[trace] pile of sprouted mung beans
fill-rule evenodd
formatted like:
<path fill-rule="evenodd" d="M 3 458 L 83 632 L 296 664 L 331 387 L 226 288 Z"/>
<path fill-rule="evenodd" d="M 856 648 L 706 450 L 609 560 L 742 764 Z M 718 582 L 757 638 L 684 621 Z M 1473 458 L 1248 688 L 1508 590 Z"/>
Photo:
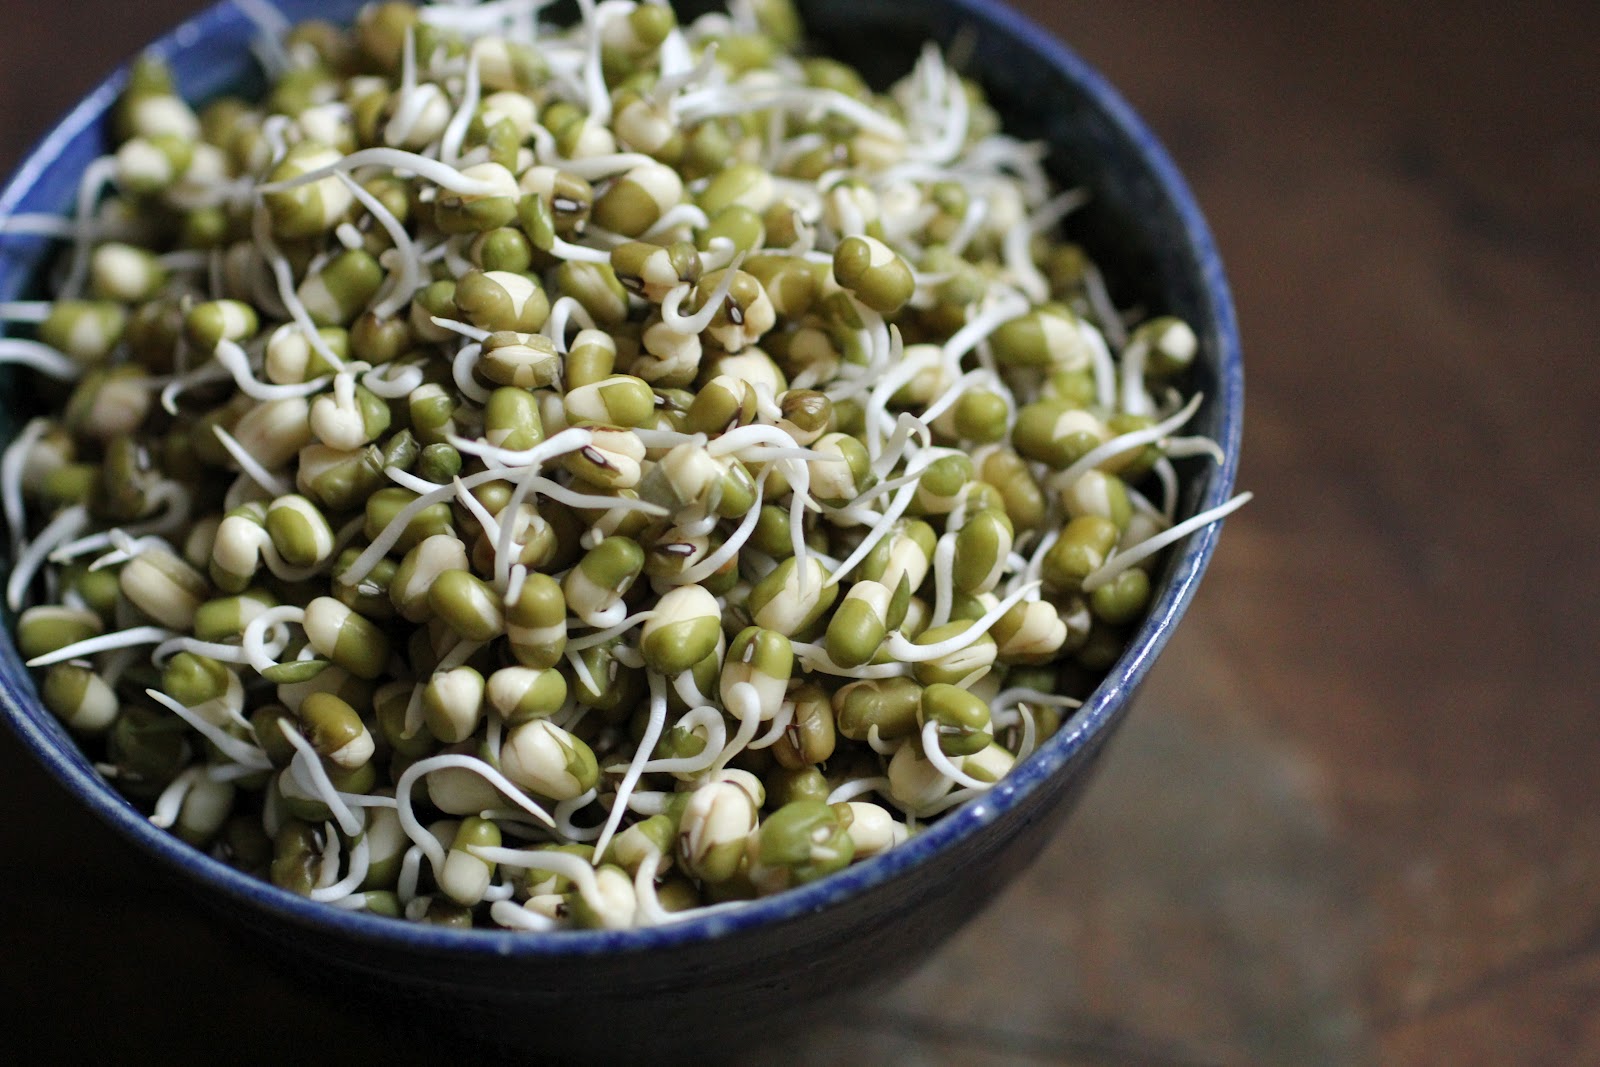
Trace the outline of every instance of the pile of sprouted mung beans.
<path fill-rule="evenodd" d="M 538 25 L 541 0 L 427 7 L 375 2 L 347 29 L 316 21 L 291 27 L 263 0 L 238 1 L 261 29 L 255 49 L 272 86 L 257 102 L 227 96 L 193 110 L 159 59 L 141 59 L 113 113 L 116 148 L 84 173 L 73 218 L 14 216 L 0 227 L 62 241 L 53 299 L 0 304 L 0 359 L 32 367 L 55 412 L 30 421 L 3 455 L 3 503 L 14 560 L 5 594 L 44 701 L 151 820 L 228 863 L 328 905 L 435 923 L 533 930 L 651 925 L 806 883 L 893 847 L 943 812 L 988 790 L 1069 716 L 1145 611 L 1158 552 L 1241 502 L 1177 521 L 1177 457 L 1220 457 L 1213 441 L 1177 435 L 1200 403 L 1176 390 L 1198 347 L 1185 322 L 1113 307 L 1097 265 L 1055 232 L 1084 196 L 1050 188 L 1039 147 L 1006 137 L 981 91 L 933 48 L 882 95 L 841 62 L 806 54 L 789 0 L 749 0 L 682 26 L 666 4 L 583 0 L 575 26 Z"/>

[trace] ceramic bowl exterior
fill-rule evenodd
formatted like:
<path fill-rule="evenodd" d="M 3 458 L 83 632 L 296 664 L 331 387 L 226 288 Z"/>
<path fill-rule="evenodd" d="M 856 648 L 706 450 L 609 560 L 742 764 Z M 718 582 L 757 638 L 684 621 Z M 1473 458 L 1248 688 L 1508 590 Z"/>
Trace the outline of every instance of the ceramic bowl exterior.
<path fill-rule="evenodd" d="M 707 1057 L 713 1050 L 775 1032 L 829 999 L 909 971 L 1031 861 L 1084 786 L 1090 770 L 1193 596 L 1219 535 L 1212 527 L 1180 544 L 1161 568 L 1150 614 L 1097 691 L 1061 730 L 985 797 L 954 811 L 906 844 L 816 883 L 730 911 L 655 929 L 547 934 L 452 930 L 402 923 L 318 905 L 241 874 L 157 829 L 100 777 L 40 701 L 8 635 L 0 638 L 0 714 L 71 795 L 163 867 L 204 905 L 270 947 L 307 979 L 374 1005 L 414 1028 L 444 1026 L 493 1037 L 518 1054 L 620 1062 Z M 820 48 L 887 80 L 909 69 L 924 39 L 948 43 L 961 33 L 971 49 L 967 69 L 978 74 L 1013 133 L 1047 142 L 1056 179 L 1092 190 L 1092 203 L 1073 221 L 1073 236 L 1089 247 L 1123 298 L 1185 317 L 1202 341 L 1192 386 L 1207 396 L 1194 427 L 1221 443 L 1229 458 L 1221 465 L 1187 462 L 1184 509 L 1215 507 L 1231 494 L 1244 399 L 1239 344 L 1228 288 L 1213 240 L 1185 183 L 1156 139 L 1103 78 L 1041 28 L 992 0 L 803 0 L 799 5 Z M 0 194 L 0 214 L 67 211 L 79 172 L 107 149 L 107 114 L 126 75 L 124 70 L 94 91 L 46 137 Z M 171 62 L 183 93 L 196 100 L 262 83 L 246 48 L 253 26 L 226 2 L 199 15 L 153 46 Z M 0 301 L 27 295 L 53 248 L 42 239 L 0 234 Z M 284 0 L 289 18 L 351 18 L 355 0 Z M 9 439 L 28 414 L 13 402 L 0 411 L 0 436 Z"/>

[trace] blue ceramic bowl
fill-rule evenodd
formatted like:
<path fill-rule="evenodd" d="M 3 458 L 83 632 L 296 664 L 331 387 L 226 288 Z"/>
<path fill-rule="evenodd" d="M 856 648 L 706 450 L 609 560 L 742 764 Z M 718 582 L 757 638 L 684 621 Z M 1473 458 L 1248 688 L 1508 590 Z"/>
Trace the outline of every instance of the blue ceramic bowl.
<path fill-rule="evenodd" d="M 159 830 L 103 780 L 40 702 L 8 636 L 0 637 L 0 706 L 9 725 L 56 779 L 117 833 L 166 868 L 209 909 L 268 944 L 308 978 L 323 976 L 346 998 L 356 988 L 389 1011 L 415 1004 L 414 1018 L 448 1020 L 468 1031 L 498 1034 L 525 1059 L 532 1049 L 567 1060 L 594 1050 L 594 1034 L 617 1061 L 704 1054 L 756 1027 L 766 1034 L 832 996 L 909 971 L 1032 859 L 1085 784 L 1090 770 L 1187 606 L 1216 544 L 1218 529 L 1210 527 L 1173 550 L 1160 573 L 1151 613 L 1105 680 L 1069 723 L 982 800 L 957 810 L 903 846 L 816 883 L 727 912 L 642 931 L 539 934 L 448 930 L 396 922 L 318 905 L 241 874 Z M 1202 343 L 1192 386 L 1206 394 L 1196 428 L 1221 443 L 1229 457 L 1223 465 L 1187 467 L 1184 509 L 1212 508 L 1230 495 L 1240 439 L 1243 382 L 1234 314 L 1218 253 L 1193 198 L 1161 145 L 1102 77 L 1040 28 L 994 0 L 801 0 L 812 34 L 823 48 L 885 80 L 909 69 L 925 38 L 948 43 L 960 32 L 972 44 L 971 63 L 1013 132 L 1047 142 L 1056 179 L 1094 192 L 1074 231 L 1106 268 L 1120 301 L 1177 313 L 1193 325 Z M 96 89 L 47 136 L 0 194 L 0 214 L 65 211 L 82 168 L 107 149 L 107 113 L 126 77 L 123 70 Z M 246 46 L 253 27 L 226 2 L 202 13 L 157 43 L 191 100 L 261 84 Z M 42 240 L 0 235 L 0 301 L 26 293 L 52 249 Z M 289 17 L 350 18 L 358 0 L 279 0 Z M 9 439 L 23 415 L 7 406 L 0 435 Z"/>

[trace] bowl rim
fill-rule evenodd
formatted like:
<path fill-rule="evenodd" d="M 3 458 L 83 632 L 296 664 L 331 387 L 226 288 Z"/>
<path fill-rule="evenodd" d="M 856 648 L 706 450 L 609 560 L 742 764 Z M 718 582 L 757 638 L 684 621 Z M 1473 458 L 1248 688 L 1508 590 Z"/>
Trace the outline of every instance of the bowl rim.
<path fill-rule="evenodd" d="M 529 932 L 492 929 L 457 930 L 394 920 L 316 903 L 234 869 L 157 827 L 85 764 L 74 760 L 26 709 L 47 715 L 35 694 L 0 678 L 0 707 L 9 726 L 53 778 L 124 839 L 170 868 L 247 908 L 258 909 L 304 930 L 370 945 L 465 958 L 548 959 L 639 954 L 714 942 L 824 911 L 900 878 L 1013 811 L 1114 726 L 1191 602 L 1220 535 L 1220 523 L 1193 533 L 1170 552 L 1158 598 L 1110 672 L 1060 730 L 1005 776 L 991 792 L 951 810 L 909 841 L 816 882 L 720 911 L 699 912 L 669 925 L 623 930 Z M 1228 500 L 1238 470 L 1243 408 L 1242 356 L 1234 307 L 1217 246 L 1188 185 L 1155 135 L 1104 77 L 1050 32 L 1000 0 L 945 0 L 950 9 L 1035 51 L 1045 63 L 1071 81 L 1121 136 L 1133 144 L 1180 223 L 1184 241 L 1199 266 L 1202 299 L 1215 323 L 1217 394 L 1205 402 L 1217 412 L 1215 438 L 1224 450 L 1224 461 L 1210 468 L 1196 509 L 1210 509 Z M 126 83 L 129 65 L 125 63 L 93 89 L 25 155 L 0 193 L 0 219 L 9 216 L 67 146 L 97 126 Z M 220 0 L 153 42 L 148 49 L 166 55 L 218 32 L 243 32 L 254 26 L 230 0 Z M 9 631 L 3 637 L 7 656 L 15 655 Z"/>

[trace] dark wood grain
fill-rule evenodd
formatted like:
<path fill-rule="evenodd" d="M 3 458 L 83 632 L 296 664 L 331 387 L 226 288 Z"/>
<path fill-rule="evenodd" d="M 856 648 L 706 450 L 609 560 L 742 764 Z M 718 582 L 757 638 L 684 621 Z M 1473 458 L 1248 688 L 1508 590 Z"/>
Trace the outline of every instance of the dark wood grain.
<path fill-rule="evenodd" d="M 1594 1062 L 1600 1059 L 1600 670 L 1596 666 L 1600 476 L 1595 475 L 1600 208 L 1595 8 L 1573 3 L 1409 5 L 1360 0 L 1131 5 L 1036 1 L 1022 5 L 1109 75 L 1163 137 L 1193 184 L 1228 261 L 1246 341 L 1249 399 L 1242 482 L 1258 499 L 1231 523 L 1205 586 L 1084 805 L 1031 871 L 908 983 L 760 1063 Z M 362 1021 L 302 995 L 200 919 L 42 777 L 10 737 L 0 737 L 0 845 L 4 850 L 4 1030 L 71 1048 L 92 1018 L 100 1050 L 158 1050 L 174 1059 L 248 1049 L 261 1059 L 285 1059 L 309 1048 L 365 1063 L 383 1049 Z M 181 0 L 34 5 L 0 37 L 0 164 L 6 165 L 115 61 L 193 8 Z"/>

